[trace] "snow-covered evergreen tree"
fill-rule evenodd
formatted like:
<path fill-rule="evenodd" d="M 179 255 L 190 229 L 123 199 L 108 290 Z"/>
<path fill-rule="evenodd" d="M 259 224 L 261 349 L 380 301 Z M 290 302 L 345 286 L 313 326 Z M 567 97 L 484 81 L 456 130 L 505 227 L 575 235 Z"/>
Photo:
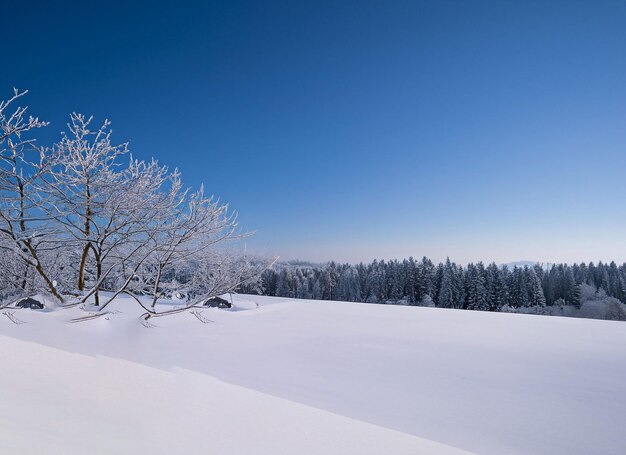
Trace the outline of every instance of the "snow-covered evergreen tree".
<path fill-rule="evenodd" d="M 479 263 L 478 265 L 470 264 L 468 265 L 466 273 L 466 300 L 467 304 L 466 308 L 472 310 L 488 311 L 490 308 L 489 298 L 486 280 L 486 273 L 483 264 Z"/>
<path fill-rule="evenodd" d="M 537 274 L 534 268 L 526 268 L 525 270 L 526 276 L 528 293 L 529 297 L 529 302 L 528 302 L 530 306 L 538 306 L 542 307 L 546 305 L 546 300 L 544 294 L 541 280 Z"/>
<path fill-rule="evenodd" d="M 447 258 L 443 267 L 442 272 L 441 283 L 439 289 L 437 306 L 443 308 L 453 308 L 457 307 L 457 300 L 459 293 L 457 286 L 456 272 L 449 258 Z"/>

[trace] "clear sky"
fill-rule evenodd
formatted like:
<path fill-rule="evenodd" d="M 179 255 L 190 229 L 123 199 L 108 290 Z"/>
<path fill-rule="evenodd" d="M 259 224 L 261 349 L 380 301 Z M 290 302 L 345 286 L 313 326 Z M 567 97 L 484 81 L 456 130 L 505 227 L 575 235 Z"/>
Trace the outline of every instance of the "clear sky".
<path fill-rule="evenodd" d="M 621 0 L 587 1 L 287 1 L 167 2 L 1 2 L 0 98 L 7 98 L 13 86 L 31 90 L 28 99 L 32 112 L 52 122 L 49 130 L 56 137 L 71 110 L 111 119 L 117 140 L 130 140 L 133 155 L 179 167 L 189 185 L 204 184 L 240 212 L 241 227 L 258 231 L 248 245 L 253 251 L 278 254 L 287 259 L 354 261 L 427 255 L 436 260 L 449 256 L 458 262 L 531 260 L 552 261 L 626 260 L 626 2 Z"/>

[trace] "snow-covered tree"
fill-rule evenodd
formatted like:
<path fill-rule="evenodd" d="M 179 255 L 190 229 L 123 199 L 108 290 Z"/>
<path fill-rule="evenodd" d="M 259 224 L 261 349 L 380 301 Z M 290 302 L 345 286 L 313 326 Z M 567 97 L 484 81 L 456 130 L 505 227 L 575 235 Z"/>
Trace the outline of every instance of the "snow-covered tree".
<path fill-rule="evenodd" d="M 486 284 L 486 273 L 483 264 L 479 263 L 479 265 L 469 264 L 467 268 L 466 283 L 466 293 L 467 309 L 473 310 L 488 311 L 490 308 L 488 290 Z"/>
<path fill-rule="evenodd" d="M 61 246 L 53 240 L 55 228 L 40 209 L 40 196 L 37 190 L 38 182 L 48 170 L 44 163 L 46 150 L 37 144 L 31 133 L 48 124 L 35 117 L 26 117 L 27 108 L 15 105 L 27 92 L 14 89 L 13 97 L 0 102 L 0 248 L 9 251 L 18 258 L 13 270 L 18 269 L 21 277 L 15 285 L 25 291 L 32 271 L 37 277 L 31 282 L 35 288 L 51 294 L 63 302 L 63 298 L 57 290 L 53 279 L 50 275 L 49 270 Z"/>
<path fill-rule="evenodd" d="M 541 280 L 537 274 L 534 268 L 525 268 L 526 275 L 526 279 L 528 283 L 527 289 L 528 289 L 529 302 L 528 302 L 530 306 L 538 306 L 542 307 L 546 305 L 546 301 L 543 290 Z"/>

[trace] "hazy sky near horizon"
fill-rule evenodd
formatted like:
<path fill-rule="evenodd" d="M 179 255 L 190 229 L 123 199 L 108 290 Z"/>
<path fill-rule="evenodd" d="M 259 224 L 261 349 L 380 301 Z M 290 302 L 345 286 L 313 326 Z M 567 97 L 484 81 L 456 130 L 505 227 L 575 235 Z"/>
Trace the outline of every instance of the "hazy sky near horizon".
<path fill-rule="evenodd" d="M 244 2 L 28 2 L 0 3 L 5 16 L 0 31 L 3 43 L 0 100 L 8 97 L 13 86 L 30 90 L 27 100 L 32 113 L 52 122 L 47 133 L 55 139 L 72 110 L 112 119 L 115 139 L 129 141 L 134 156 L 180 167 L 187 184 L 204 186 L 239 211 L 241 227 L 258 231 L 248 243 L 252 251 L 279 255 L 286 259 L 357 261 L 427 255 L 437 261 L 449 256 L 457 262 L 535 260 L 544 262 L 626 260 L 626 2 L 620 0 L 590 1 L 380 1 Z"/>

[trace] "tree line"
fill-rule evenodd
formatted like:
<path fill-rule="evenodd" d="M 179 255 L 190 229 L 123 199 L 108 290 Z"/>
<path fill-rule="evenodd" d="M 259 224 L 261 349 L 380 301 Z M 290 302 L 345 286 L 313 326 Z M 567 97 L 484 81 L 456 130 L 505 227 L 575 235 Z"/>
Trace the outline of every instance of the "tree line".
<path fill-rule="evenodd" d="M 438 264 L 425 257 L 420 260 L 411 258 L 400 261 L 375 260 L 368 264 L 360 263 L 355 265 L 332 262 L 323 265 L 299 264 L 284 264 L 263 272 L 258 282 L 241 287 L 241 291 L 272 296 L 325 300 L 414 305 L 489 311 L 499 311 L 505 308 L 513 308 L 562 305 L 581 306 L 581 285 L 586 284 L 602 290 L 608 295 L 625 303 L 626 264 L 606 263 L 556 264 L 546 268 L 540 264 L 508 267 L 494 264 L 472 263 L 464 267 L 449 260 Z"/>

